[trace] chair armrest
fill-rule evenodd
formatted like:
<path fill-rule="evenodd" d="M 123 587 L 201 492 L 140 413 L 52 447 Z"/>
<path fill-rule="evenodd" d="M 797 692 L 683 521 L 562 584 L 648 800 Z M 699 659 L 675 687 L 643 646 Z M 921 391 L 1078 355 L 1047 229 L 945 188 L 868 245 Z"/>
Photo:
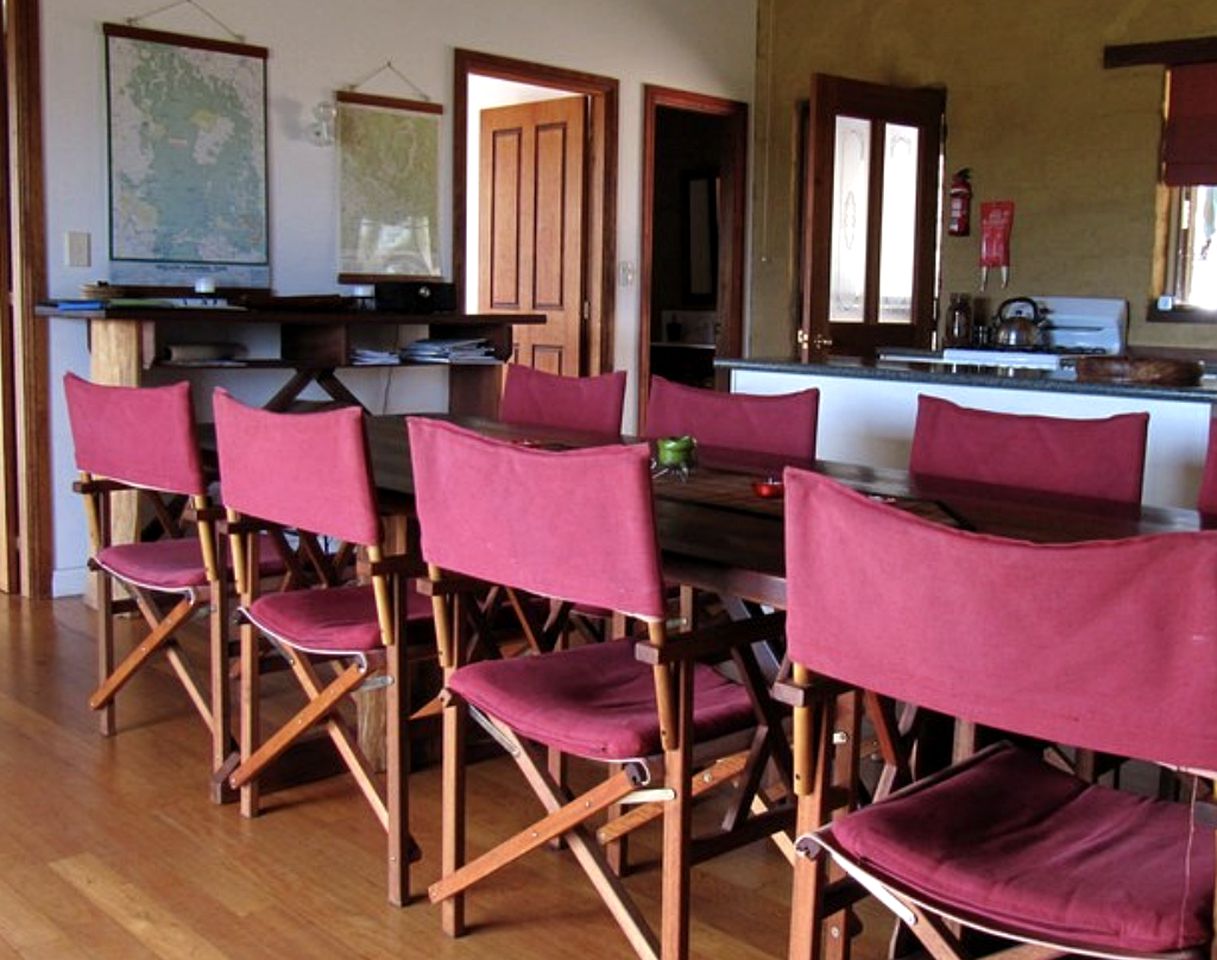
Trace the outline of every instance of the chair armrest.
<path fill-rule="evenodd" d="M 435 582 L 428 577 L 420 577 L 416 582 L 416 588 L 421 595 L 432 597 L 441 596 L 449 596 L 460 593 L 466 593 L 489 588 L 490 584 L 474 578 L 462 577 L 445 574 L 441 580 Z"/>
<path fill-rule="evenodd" d="M 771 686 L 771 698 L 790 707 L 809 707 L 817 702 L 838 697 L 855 689 L 852 685 L 846 684 L 824 677 L 816 677 L 808 684 L 799 684 L 792 680 L 779 680 Z"/>
<path fill-rule="evenodd" d="M 357 573 L 361 576 L 375 576 L 380 575 L 389 576 L 418 577 L 426 572 L 426 566 L 418 555 L 400 554 L 393 554 L 375 562 L 361 560 L 357 562 Z"/>
<path fill-rule="evenodd" d="M 120 481 L 107 479 L 96 479 L 88 481 L 75 481 L 72 488 L 74 492 L 87 495 L 137 489 Z"/>
<path fill-rule="evenodd" d="M 635 655 L 638 660 L 653 666 L 677 662 L 710 659 L 723 659 L 734 648 L 779 637 L 785 626 L 785 611 L 780 611 L 763 616 L 729 623 L 668 637 L 660 647 L 647 641 L 635 645 Z"/>

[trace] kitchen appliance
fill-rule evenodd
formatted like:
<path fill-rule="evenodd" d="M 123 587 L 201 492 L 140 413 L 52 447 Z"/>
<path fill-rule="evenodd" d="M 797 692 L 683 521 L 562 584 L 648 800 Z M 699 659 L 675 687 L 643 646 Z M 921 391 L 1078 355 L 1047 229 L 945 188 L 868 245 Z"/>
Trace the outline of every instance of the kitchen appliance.
<path fill-rule="evenodd" d="M 1021 297 L 1007 300 L 1000 305 L 994 319 L 995 330 L 993 336 L 995 344 L 1001 347 L 1033 347 L 1041 337 L 1040 327 L 1043 320 L 1038 304 L 1030 298 Z M 1025 310 L 1020 312 L 1018 308 L 1025 305 L 1030 311 L 1029 316 Z"/>
<path fill-rule="evenodd" d="M 1054 369 L 1070 366 L 1077 357 L 1088 355 L 1116 355 L 1123 352 L 1128 318 L 1127 301 L 1112 298 L 1034 297 L 1008 301 L 1001 312 L 1009 319 L 1021 314 L 1028 322 L 1034 322 L 1034 312 L 1041 318 L 1035 342 L 1029 345 L 973 347 L 962 346 L 943 349 L 943 362 L 973 365 Z"/>

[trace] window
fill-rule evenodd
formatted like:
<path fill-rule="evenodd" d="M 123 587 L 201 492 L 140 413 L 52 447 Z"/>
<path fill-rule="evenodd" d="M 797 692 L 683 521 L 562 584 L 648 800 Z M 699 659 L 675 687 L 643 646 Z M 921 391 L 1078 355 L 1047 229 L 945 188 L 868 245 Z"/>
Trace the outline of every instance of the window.
<path fill-rule="evenodd" d="M 1217 228 L 1217 185 L 1195 185 L 1171 189 L 1170 235 L 1168 246 L 1170 256 L 1167 291 L 1177 303 L 1204 310 L 1217 310 L 1217 244 L 1213 241 Z"/>
<path fill-rule="evenodd" d="M 1213 241 L 1217 226 L 1217 62 L 1173 66 L 1170 70 L 1162 153 L 1162 181 L 1170 190 L 1170 213 L 1168 220 L 1166 293 L 1179 305 L 1204 310 L 1217 310 L 1217 244 Z"/>

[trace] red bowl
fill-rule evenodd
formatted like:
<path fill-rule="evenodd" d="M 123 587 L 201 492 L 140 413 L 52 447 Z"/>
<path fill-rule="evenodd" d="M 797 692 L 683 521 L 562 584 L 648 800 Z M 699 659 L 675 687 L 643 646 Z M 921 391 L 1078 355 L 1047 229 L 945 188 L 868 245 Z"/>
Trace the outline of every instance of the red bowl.
<path fill-rule="evenodd" d="M 784 484 L 781 479 L 773 478 L 761 480 L 760 479 L 752 481 L 752 487 L 755 494 L 759 497 L 766 499 L 779 498 L 784 495 Z"/>

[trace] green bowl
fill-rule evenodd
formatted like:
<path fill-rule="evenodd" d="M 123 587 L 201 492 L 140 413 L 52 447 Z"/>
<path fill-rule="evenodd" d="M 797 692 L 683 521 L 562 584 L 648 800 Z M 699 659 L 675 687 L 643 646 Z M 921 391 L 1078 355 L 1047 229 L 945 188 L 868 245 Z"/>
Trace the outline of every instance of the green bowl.
<path fill-rule="evenodd" d="M 691 464 L 697 441 L 691 436 L 686 435 L 678 437 L 666 437 L 656 440 L 656 459 L 659 465 L 665 467 L 683 467 Z"/>

